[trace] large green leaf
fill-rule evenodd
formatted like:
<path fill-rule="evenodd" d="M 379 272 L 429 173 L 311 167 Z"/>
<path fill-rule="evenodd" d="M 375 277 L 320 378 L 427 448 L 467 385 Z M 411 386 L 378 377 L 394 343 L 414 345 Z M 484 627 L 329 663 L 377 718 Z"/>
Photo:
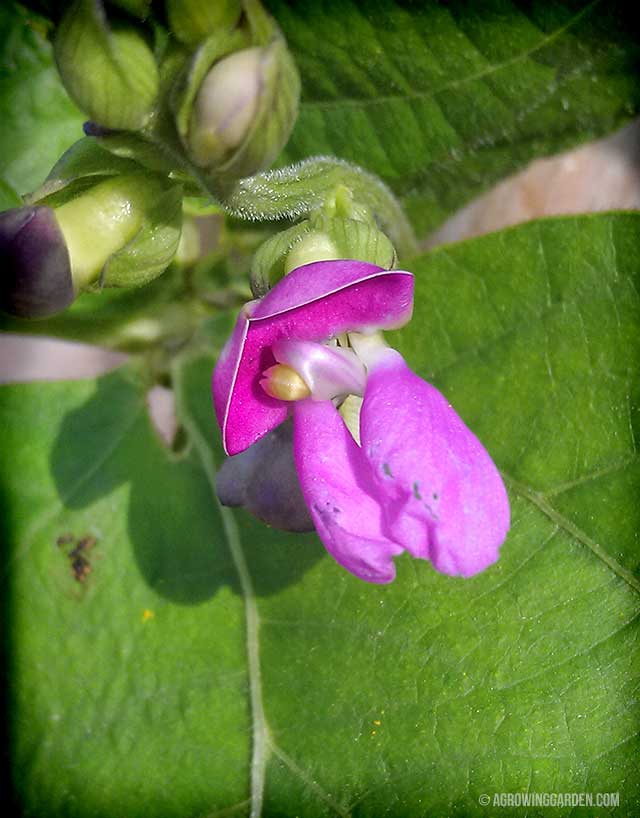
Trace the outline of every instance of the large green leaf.
<path fill-rule="evenodd" d="M 619 0 L 559 0 L 553 3 L 522 0 L 456 0 L 446 3 L 415 3 L 392 0 L 332 0 L 322 3 L 309 0 L 293 4 L 277 0 L 270 4 L 298 61 L 303 82 L 301 113 L 285 156 L 297 160 L 315 153 L 326 153 L 357 162 L 385 179 L 403 199 L 420 235 L 462 204 L 533 157 L 550 154 L 572 144 L 608 132 L 640 109 L 640 86 L 637 80 L 640 51 L 635 5 Z"/>
<path fill-rule="evenodd" d="M 401 557 L 397 580 L 388 587 L 366 585 L 336 566 L 313 535 L 295 536 L 269 530 L 244 514 L 218 509 L 211 487 L 219 451 L 209 396 L 210 359 L 186 357 L 175 364 L 174 381 L 189 447 L 173 454 L 159 440 L 146 417 L 143 374 L 130 367 L 96 381 L 5 386 L 1 391 L 3 439 L 0 460 L 4 496 L 5 588 L 12 677 L 12 749 L 17 792 L 28 813 L 43 818 L 214 816 L 221 810 L 257 815 L 260 800 L 268 816 L 340 816 L 636 815 L 640 809 L 637 730 L 640 471 L 637 458 L 640 216 L 621 214 L 543 221 L 432 252 L 417 260 L 416 314 L 410 326 L 394 337 L 413 368 L 441 387 L 505 471 L 512 503 L 513 526 L 499 563 L 468 581 L 437 575 L 428 564 Z M 531 810 L 481 807 L 479 796 L 501 792 L 619 792 L 620 808 Z M 66 534 L 98 540 L 87 555 L 93 572 L 76 581 Z"/>

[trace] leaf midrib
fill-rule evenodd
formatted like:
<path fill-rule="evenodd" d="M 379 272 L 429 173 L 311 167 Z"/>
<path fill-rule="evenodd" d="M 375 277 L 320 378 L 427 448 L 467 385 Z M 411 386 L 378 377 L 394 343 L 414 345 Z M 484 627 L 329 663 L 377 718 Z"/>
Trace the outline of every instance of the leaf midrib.
<path fill-rule="evenodd" d="M 220 513 L 230 552 L 238 575 L 245 606 L 249 691 L 252 725 L 252 750 L 250 784 L 250 818 L 261 818 L 263 805 L 267 766 L 271 754 L 275 754 L 285 766 L 308 786 L 341 818 L 349 818 L 349 811 L 343 808 L 314 780 L 309 777 L 284 750 L 277 745 L 272 736 L 265 714 L 261 676 L 259 631 L 261 622 L 253 583 L 244 552 L 233 512 L 219 503 L 216 491 L 216 468 L 213 453 L 190 410 L 186 397 L 182 377 L 182 368 L 190 358 L 186 356 L 174 363 L 173 378 L 178 415 L 191 439 L 210 487 L 213 499 Z"/>

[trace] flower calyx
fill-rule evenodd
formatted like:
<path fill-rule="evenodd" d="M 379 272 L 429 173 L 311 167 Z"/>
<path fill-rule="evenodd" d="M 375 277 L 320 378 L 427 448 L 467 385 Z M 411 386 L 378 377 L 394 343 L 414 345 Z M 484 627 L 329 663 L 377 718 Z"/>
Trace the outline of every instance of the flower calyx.
<path fill-rule="evenodd" d="M 385 269 L 392 269 L 397 263 L 397 254 L 391 241 L 379 227 L 370 211 L 354 199 L 353 192 L 344 185 L 338 185 L 327 196 L 322 207 L 318 208 L 306 219 L 265 241 L 258 249 L 254 256 L 251 271 L 252 292 L 257 296 L 262 296 L 282 278 L 293 270 L 311 263 L 325 260 L 350 259 L 367 262 Z"/>

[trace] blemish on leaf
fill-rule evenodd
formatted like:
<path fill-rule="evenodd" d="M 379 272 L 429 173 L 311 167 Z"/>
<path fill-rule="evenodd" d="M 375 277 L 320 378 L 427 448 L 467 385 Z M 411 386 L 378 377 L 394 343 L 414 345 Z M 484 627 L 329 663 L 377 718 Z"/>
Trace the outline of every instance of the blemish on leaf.
<path fill-rule="evenodd" d="M 76 557 L 91 550 L 95 545 L 97 541 L 96 538 L 90 535 L 85 535 L 84 537 L 77 541 L 76 545 L 69 553 L 69 557 Z"/>
<path fill-rule="evenodd" d="M 84 556 L 80 555 L 72 558 L 71 566 L 75 579 L 79 582 L 84 582 L 89 574 L 91 573 L 92 569 L 90 562 Z"/>
<path fill-rule="evenodd" d="M 89 554 L 97 542 L 97 538 L 89 534 L 83 536 L 76 540 L 75 536 L 70 533 L 64 533 L 57 538 L 56 542 L 58 547 L 73 546 L 66 552 L 66 556 L 69 562 L 72 575 L 77 582 L 84 583 L 89 575 L 92 571 L 92 565 L 89 558 Z"/>
<path fill-rule="evenodd" d="M 142 614 L 142 623 L 147 622 L 155 618 L 155 612 L 149 609 L 145 609 Z"/>

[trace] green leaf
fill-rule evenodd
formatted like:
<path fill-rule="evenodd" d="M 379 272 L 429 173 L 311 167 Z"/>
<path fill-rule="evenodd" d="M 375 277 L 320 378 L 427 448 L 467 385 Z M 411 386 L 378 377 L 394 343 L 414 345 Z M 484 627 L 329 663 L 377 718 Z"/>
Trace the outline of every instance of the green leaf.
<path fill-rule="evenodd" d="M 323 152 L 357 163 L 380 176 L 403 198 L 419 234 L 431 229 L 464 203 L 533 157 L 551 154 L 579 142 L 607 133 L 639 112 L 640 88 L 636 78 L 640 50 L 634 6 L 621 0 L 563 0 L 553 3 L 530 3 L 519 0 L 455 0 L 449 3 L 402 3 L 391 0 L 333 0 L 328 3 L 271 1 L 269 6 L 281 26 L 299 66 L 303 84 L 301 111 L 284 159 L 288 162 Z"/>
<path fill-rule="evenodd" d="M 2 125 L 0 132 L 0 177 L 22 195 L 30 191 L 40 183 L 63 152 L 82 135 L 83 116 L 69 99 L 60 82 L 57 72 L 52 63 L 51 47 L 44 37 L 43 21 L 8 2 L 0 6 L 0 118 Z"/>
<path fill-rule="evenodd" d="M 391 337 L 414 369 L 441 388 L 504 470 L 512 499 L 513 525 L 499 563 L 469 581 L 438 575 L 426 563 L 400 557 L 397 580 L 389 586 L 368 586 L 335 565 L 313 535 L 297 536 L 269 530 L 243 513 L 218 508 L 211 491 L 219 449 L 209 391 L 212 358 L 185 358 L 175 363 L 174 380 L 184 432 L 180 455 L 163 447 L 148 421 L 144 405 L 145 377 L 130 367 L 95 381 L 7 386 L 0 390 L 3 436 L 0 465 L 3 478 L 7 624 L 11 652 L 14 773 L 20 799 L 29 814 L 75 818 L 120 815 L 160 818 L 248 813 L 284 816 L 469 816 L 576 815 L 572 806 L 544 812 L 480 806 L 479 795 L 500 792 L 619 792 L 620 809 L 589 807 L 579 809 L 580 816 L 635 815 L 640 809 L 637 726 L 640 462 L 637 458 L 640 216 L 629 213 L 542 221 L 434 251 L 415 261 L 417 310 L 410 326 Z M 86 534 L 96 538 L 84 581 L 75 580 L 71 547 Z M 55 544 L 68 533 L 75 543 Z"/>

